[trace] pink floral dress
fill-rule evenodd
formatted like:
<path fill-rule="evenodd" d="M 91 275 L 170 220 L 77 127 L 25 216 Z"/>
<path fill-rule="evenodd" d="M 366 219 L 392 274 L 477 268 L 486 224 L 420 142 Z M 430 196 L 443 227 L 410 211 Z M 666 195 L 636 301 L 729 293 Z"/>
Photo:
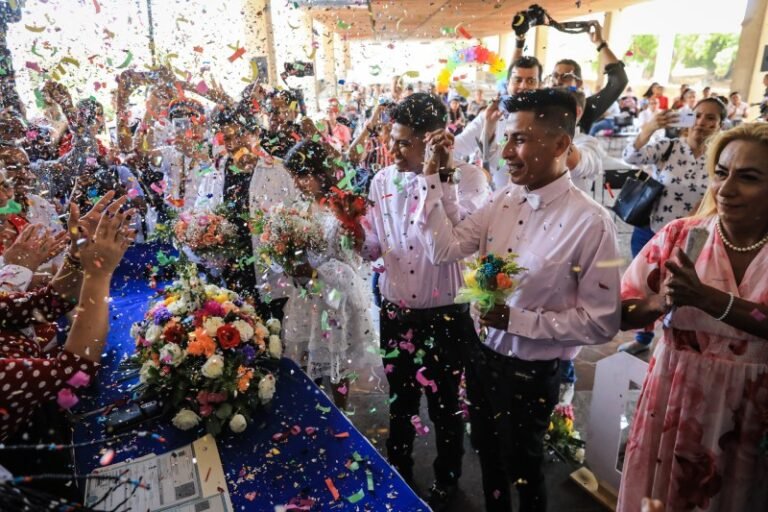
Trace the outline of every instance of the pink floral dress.
<path fill-rule="evenodd" d="M 694 307 L 683 307 L 676 310 L 650 362 L 628 441 L 617 510 L 621 512 L 639 512 L 642 497 L 648 496 L 665 501 L 667 511 L 768 511 L 768 456 L 762 443 L 768 428 L 768 341 L 737 330 Z M 657 292 L 667 273 L 664 263 L 670 258 L 674 247 L 684 249 L 690 229 L 697 226 L 709 228 L 709 238 L 694 266 L 702 283 L 753 302 L 768 304 L 768 246 L 764 246 L 752 262 L 738 287 L 722 241 L 715 227 L 716 218 L 682 218 L 666 225 L 638 255 L 625 273 L 622 283 L 622 299 L 643 298 Z"/>

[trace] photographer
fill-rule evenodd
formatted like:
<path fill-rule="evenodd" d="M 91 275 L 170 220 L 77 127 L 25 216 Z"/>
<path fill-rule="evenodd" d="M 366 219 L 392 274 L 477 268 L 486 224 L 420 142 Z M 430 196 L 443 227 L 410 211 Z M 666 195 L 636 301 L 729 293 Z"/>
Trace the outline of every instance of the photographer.
<path fill-rule="evenodd" d="M 604 72 L 608 77 L 607 82 L 600 92 L 587 98 L 584 113 L 578 125 L 583 133 L 590 133 L 590 129 L 593 123 L 603 115 L 621 96 L 629 81 L 623 64 L 610 49 L 602 36 L 602 28 L 597 21 L 564 23 L 558 23 L 551 19 L 544 10 L 537 5 L 533 5 L 526 11 L 522 11 L 515 16 L 512 27 L 516 34 L 516 47 L 513 59 L 515 61 L 522 57 L 526 33 L 531 26 L 538 25 L 547 25 L 571 33 L 577 30 L 583 31 L 586 26 L 591 41 L 595 46 L 602 59 L 606 64 Z M 551 77 L 553 87 L 565 87 L 574 86 L 582 89 L 583 82 L 580 64 L 570 59 L 562 59 L 556 64 Z"/>

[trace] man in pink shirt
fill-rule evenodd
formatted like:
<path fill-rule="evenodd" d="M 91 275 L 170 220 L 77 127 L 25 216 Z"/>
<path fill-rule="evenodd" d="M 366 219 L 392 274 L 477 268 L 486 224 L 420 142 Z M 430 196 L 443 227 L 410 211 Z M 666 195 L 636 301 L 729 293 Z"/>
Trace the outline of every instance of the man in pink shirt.
<path fill-rule="evenodd" d="M 337 150 L 344 152 L 348 148 L 352 138 L 351 130 L 343 124 L 338 122 L 339 109 L 338 100 L 332 99 L 327 110 L 327 117 L 329 137 L 329 141 L 335 146 Z"/>
<path fill-rule="evenodd" d="M 422 391 L 425 395 L 436 438 L 437 457 L 434 462 L 435 480 L 428 502 L 434 511 L 443 510 L 455 493 L 461 472 L 464 428 L 458 400 L 459 381 L 463 370 L 462 345 L 476 336 L 467 304 L 454 305 L 455 292 L 463 285 L 459 262 L 451 262 L 435 265 L 428 260 L 417 224 L 419 199 L 427 188 L 422 171 L 425 154 L 425 133 L 446 127 L 447 109 L 438 97 L 425 93 L 414 93 L 395 106 L 390 113 L 393 122 L 390 138 L 390 148 L 395 164 L 380 170 L 372 180 L 369 196 L 373 204 L 366 217 L 363 256 L 372 260 L 382 257 L 385 269 L 381 275 L 380 286 L 383 301 L 381 309 L 380 343 L 390 394 L 390 431 L 386 446 L 389 461 L 410 484 L 413 476 L 411 454 L 416 433 L 427 433 L 418 415 Z M 489 183 L 482 170 L 468 164 L 459 164 L 461 178 L 458 185 L 438 182 L 434 184 L 452 198 L 454 206 L 447 215 L 457 222 L 482 205 L 489 196 Z"/>
<path fill-rule="evenodd" d="M 615 226 L 607 211 L 573 184 L 565 163 L 576 125 L 576 100 L 566 92 L 543 89 L 517 95 L 504 102 L 509 115 L 506 128 L 507 141 L 502 154 L 508 165 L 511 184 L 495 193 L 492 199 L 459 223 L 451 214 L 456 202 L 440 185 L 446 173 L 439 169 L 451 137 L 437 132 L 428 136 L 434 157 L 424 164 L 426 191 L 421 200 L 419 224 L 424 245 L 433 264 L 458 261 L 477 252 L 505 257 L 509 253 L 519 254 L 518 263 L 527 269 L 519 278 L 519 288 L 502 304 L 480 319 L 490 329 L 487 338 L 472 348 L 466 370 L 473 443 L 479 453 L 487 511 L 512 512 L 510 483 L 515 483 L 519 493 L 521 512 L 546 512 L 546 492 L 543 470 L 543 441 L 554 405 L 558 402 L 560 360 L 572 360 L 581 345 L 608 343 L 620 328 L 620 281 Z"/>

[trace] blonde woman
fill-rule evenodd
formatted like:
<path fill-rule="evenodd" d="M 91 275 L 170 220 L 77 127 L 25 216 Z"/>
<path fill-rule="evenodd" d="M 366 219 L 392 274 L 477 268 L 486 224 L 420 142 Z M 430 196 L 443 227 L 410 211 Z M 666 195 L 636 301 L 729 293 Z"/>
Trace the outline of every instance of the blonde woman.
<path fill-rule="evenodd" d="M 644 495 L 664 501 L 667 511 L 727 511 L 768 510 L 768 294 L 768 124 L 746 124 L 721 134 L 710 143 L 706 166 L 711 183 L 696 216 L 675 220 L 660 230 L 632 262 L 622 280 L 622 329 L 635 329 L 660 319 L 674 307 L 650 364 L 628 442 L 618 508 L 622 512 L 638 512 Z M 701 254 L 692 263 L 683 252 L 692 228 L 705 228 L 709 234 Z"/>

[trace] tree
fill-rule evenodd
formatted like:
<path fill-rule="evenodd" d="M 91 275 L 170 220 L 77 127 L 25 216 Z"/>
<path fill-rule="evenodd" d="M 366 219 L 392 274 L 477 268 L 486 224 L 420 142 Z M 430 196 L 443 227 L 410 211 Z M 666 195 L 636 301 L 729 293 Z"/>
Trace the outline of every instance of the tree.
<path fill-rule="evenodd" d="M 675 49 L 673 57 L 673 68 L 681 65 L 686 68 L 704 68 L 710 77 L 721 79 L 729 79 L 733 69 L 733 62 L 738 46 L 739 34 L 712 33 L 710 34 L 678 34 L 675 39 Z"/>
<path fill-rule="evenodd" d="M 658 36 L 650 34 L 639 34 L 633 36 L 630 47 L 633 54 L 631 58 L 637 63 L 641 65 L 643 72 L 643 78 L 650 79 L 653 74 L 658 48 Z"/>

